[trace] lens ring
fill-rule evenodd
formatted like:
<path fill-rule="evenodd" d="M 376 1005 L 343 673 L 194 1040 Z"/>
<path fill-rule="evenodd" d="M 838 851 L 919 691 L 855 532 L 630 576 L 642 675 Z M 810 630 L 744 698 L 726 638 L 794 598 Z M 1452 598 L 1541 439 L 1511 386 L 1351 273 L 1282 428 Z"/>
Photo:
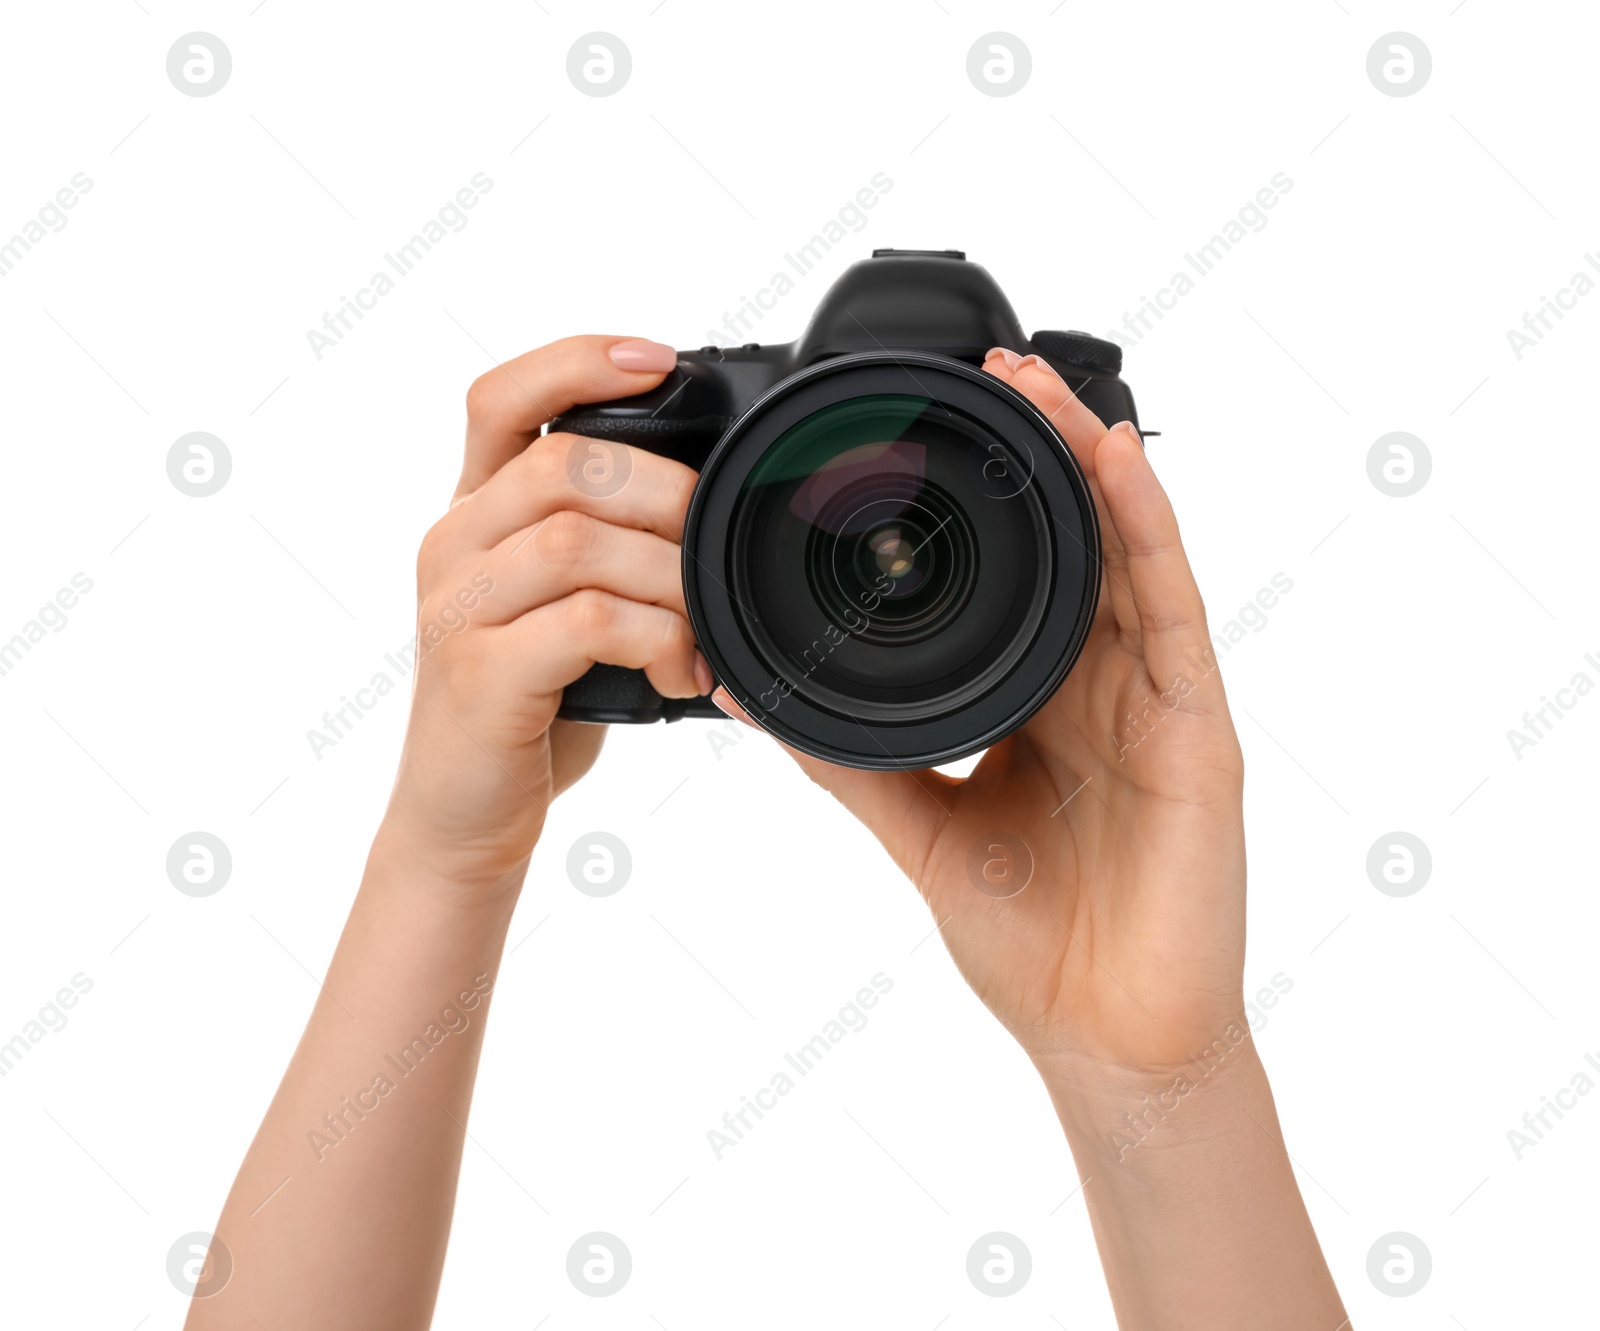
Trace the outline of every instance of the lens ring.
<path fill-rule="evenodd" d="M 880 770 L 934 766 L 982 750 L 1019 727 L 1047 701 L 1080 653 L 1094 616 L 1100 581 L 1099 530 L 1090 491 L 1077 462 L 1049 420 L 1019 392 L 970 364 L 935 354 L 898 352 L 837 356 L 782 379 L 735 422 L 703 466 L 687 519 L 683 544 L 686 599 L 695 636 L 718 678 L 755 721 L 791 746 L 829 762 Z M 855 709 L 824 708 L 797 688 L 792 668 L 778 661 L 745 630 L 766 608 L 750 603 L 733 554 L 738 544 L 733 529 L 739 494 L 771 446 L 787 430 L 824 407 L 873 394 L 908 394 L 974 418 L 1000 442 L 990 474 L 959 494 L 1015 503 L 1012 520 L 1039 533 L 1041 618 L 1007 672 L 973 697 L 941 713 L 897 721 Z"/>
<path fill-rule="evenodd" d="M 964 708 L 1001 681 L 1033 640 L 1048 592 L 1049 528 L 1034 495 L 984 496 L 995 449 L 1007 447 L 980 419 L 917 394 L 866 394 L 829 402 L 774 439 L 739 491 L 731 524 L 728 558 L 737 603 L 744 636 L 799 695 L 847 720 L 903 725 Z M 923 533 L 946 541 L 949 569 L 967 578 L 899 604 L 869 572 L 851 588 L 834 553 L 842 543 L 865 565 L 861 542 L 883 523 L 918 512 L 926 515 Z M 850 517 L 865 510 L 871 519 L 857 530 Z M 967 515 L 959 527 L 950 525 L 957 511 Z"/>

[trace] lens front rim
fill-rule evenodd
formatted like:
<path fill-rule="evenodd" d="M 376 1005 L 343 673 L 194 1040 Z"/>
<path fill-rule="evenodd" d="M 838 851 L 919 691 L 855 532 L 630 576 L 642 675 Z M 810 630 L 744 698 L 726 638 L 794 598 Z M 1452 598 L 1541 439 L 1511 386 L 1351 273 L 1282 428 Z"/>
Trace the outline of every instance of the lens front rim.
<path fill-rule="evenodd" d="M 1026 722 L 1051 696 L 1078 657 L 1094 617 L 1100 582 L 1100 539 L 1093 501 L 1080 467 L 1054 426 L 1027 398 L 1000 380 L 964 362 L 933 354 L 874 352 L 833 358 L 788 377 L 772 388 L 733 424 L 706 462 L 689 508 L 683 542 L 684 581 L 691 626 L 718 679 L 758 724 L 792 747 L 827 761 L 872 770 L 938 766 L 985 749 Z M 1026 472 L 1018 482 L 1015 470 L 1001 473 L 1003 485 L 1032 489 L 1053 525 L 1047 612 L 1032 641 L 1007 677 L 976 701 L 949 714 L 904 723 L 839 715 L 801 698 L 746 634 L 730 588 L 736 583 L 729 564 L 730 522 L 743 486 L 775 440 L 814 412 L 849 398 L 883 394 L 923 397 L 963 412 L 1004 442 L 1007 455 L 996 463 Z"/>

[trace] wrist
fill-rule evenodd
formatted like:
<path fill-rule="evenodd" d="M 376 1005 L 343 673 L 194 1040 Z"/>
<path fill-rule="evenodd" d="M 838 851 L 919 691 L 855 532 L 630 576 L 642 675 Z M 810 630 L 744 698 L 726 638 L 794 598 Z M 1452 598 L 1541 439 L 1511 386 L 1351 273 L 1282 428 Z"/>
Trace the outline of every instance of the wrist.
<path fill-rule="evenodd" d="M 1034 1059 L 1082 1173 L 1137 1174 L 1139 1165 L 1218 1145 L 1220 1139 L 1276 1132 L 1276 1119 L 1266 1072 L 1247 1026 L 1241 1022 L 1230 1034 L 1198 1049 L 1185 1063 L 1143 1066 L 1119 1065 L 1077 1054 Z"/>
<path fill-rule="evenodd" d="M 530 854 L 512 856 L 500 850 L 445 844 L 432 837 L 419 836 L 391 811 L 380 825 L 369 854 L 363 888 L 371 886 L 386 894 L 404 895 L 487 925 L 501 919 L 508 925 L 527 872 Z"/>
<path fill-rule="evenodd" d="M 1219 1052 L 1198 1051 L 1189 1063 L 1161 1068 L 1084 1064 L 1082 1060 L 1046 1060 L 1041 1067 L 1071 1147 L 1083 1198 L 1107 1275 L 1119 1326 L 1138 1328 L 1192 1327 L 1196 1331 L 1277 1331 L 1284 1327 L 1332 1327 L 1349 1325 L 1317 1244 L 1283 1139 L 1265 1070 L 1246 1027 Z"/>

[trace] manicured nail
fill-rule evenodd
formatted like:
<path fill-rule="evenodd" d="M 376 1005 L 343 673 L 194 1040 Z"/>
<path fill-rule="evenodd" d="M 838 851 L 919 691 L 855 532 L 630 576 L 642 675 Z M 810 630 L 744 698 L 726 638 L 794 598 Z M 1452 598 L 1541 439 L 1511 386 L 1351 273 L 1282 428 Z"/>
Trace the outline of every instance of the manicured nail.
<path fill-rule="evenodd" d="M 1142 448 L 1143 440 L 1136 426 L 1130 421 L 1124 420 L 1113 426 L 1113 430 L 1120 430 L 1132 437 Z"/>
<path fill-rule="evenodd" d="M 1052 377 L 1059 378 L 1059 376 L 1052 366 L 1037 355 L 1031 354 L 1021 359 L 1013 368 L 1014 372 L 1032 367 Z"/>
<path fill-rule="evenodd" d="M 1021 358 L 1017 353 L 1003 347 L 995 347 L 988 351 L 985 358 L 985 362 L 997 356 L 1001 357 L 1009 370 L 1015 370 Z"/>
<path fill-rule="evenodd" d="M 649 340 L 635 339 L 615 343 L 609 347 L 608 354 L 613 363 L 624 370 L 637 373 L 664 373 L 676 367 L 677 353 L 672 347 Z"/>
<path fill-rule="evenodd" d="M 716 686 L 714 676 L 710 666 L 703 655 L 697 650 L 694 657 L 693 670 L 694 677 L 700 692 L 700 696 L 705 696 L 712 693 Z"/>

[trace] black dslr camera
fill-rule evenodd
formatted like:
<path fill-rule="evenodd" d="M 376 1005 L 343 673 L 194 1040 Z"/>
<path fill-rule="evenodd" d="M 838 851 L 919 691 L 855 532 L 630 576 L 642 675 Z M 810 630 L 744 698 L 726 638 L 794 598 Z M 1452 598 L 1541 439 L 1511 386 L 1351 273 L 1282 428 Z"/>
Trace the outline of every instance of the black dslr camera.
<path fill-rule="evenodd" d="M 987 748 L 1022 725 L 1056 690 L 1082 649 L 1095 610 L 1100 580 L 1100 532 L 1081 468 L 1050 421 L 1026 397 L 980 369 L 986 350 L 998 345 L 1043 357 L 1103 421 L 1137 420 L 1132 395 L 1120 377 L 1121 348 L 1078 332 L 1042 331 L 1027 339 L 998 284 L 960 252 L 880 250 L 849 268 L 824 297 L 803 337 L 790 344 L 683 352 L 673 373 L 652 393 L 574 410 L 553 421 L 549 429 L 624 443 L 679 460 L 700 472 L 683 538 L 683 575 L 692 628 L 718 680 L 758 723 L 791 746 L 832 762 L 870 769 L 929 768 Z M 566 689 L 560 717 L 597 723 L 721 716 L 709 699 L 662 699 L 641 672 L 601 664 Z M 598 442 L 577 449 L 575 482 L 591 451 L 614 487 L 626 480 L 625 456 Z"/>

